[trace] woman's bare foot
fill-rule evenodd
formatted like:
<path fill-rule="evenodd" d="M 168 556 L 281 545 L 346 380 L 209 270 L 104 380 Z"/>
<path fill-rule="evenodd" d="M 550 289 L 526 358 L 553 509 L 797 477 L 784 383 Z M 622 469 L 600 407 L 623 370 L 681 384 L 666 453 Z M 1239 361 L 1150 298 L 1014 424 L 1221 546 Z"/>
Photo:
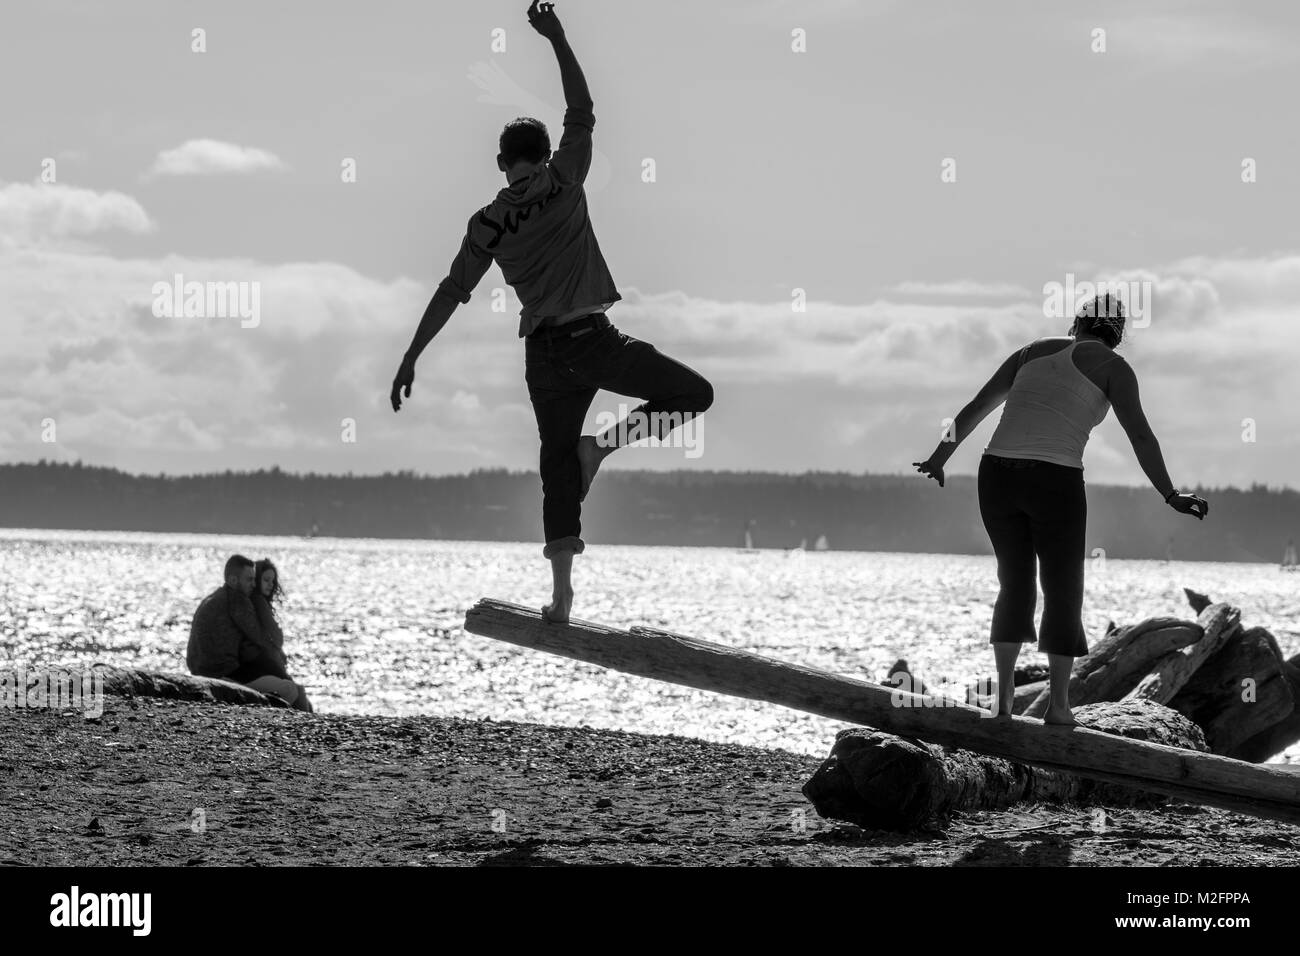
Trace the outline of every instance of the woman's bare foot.
<path fill-rule="evenodd" d="M 543 619 L 548 623 L 561 624 L 568 623 L 574 594 L 572 590 L 565 592 L 558 592 L 553 594 L 552 602 L 542 607 L 541 612 Z"/>
<path fill-rule="evenodd" d="M 1014 698 L 1006 700 L 999 700 L 997 708 L 996 716 L 1002 718 L 1010 718 L 1014 716 L 1013 712 L 1014 706 Z"/>
<path fill-rule="evenodd" d="M 577 456 L 579 461 L 581 473 L 580 501 L 584 500 L 587 493 L 605 454 L 596 437 L 591 435 L 581 435 L 577 445 Z"/>
<path fill-rule="evenodd" d="M 1045 724 L 1050 724 L 1064 726 L 1077 726 L 1078 722 L 1073 717 L 1072 713 L 1069 708 L 1049 707 L 1042 719 Z"/>

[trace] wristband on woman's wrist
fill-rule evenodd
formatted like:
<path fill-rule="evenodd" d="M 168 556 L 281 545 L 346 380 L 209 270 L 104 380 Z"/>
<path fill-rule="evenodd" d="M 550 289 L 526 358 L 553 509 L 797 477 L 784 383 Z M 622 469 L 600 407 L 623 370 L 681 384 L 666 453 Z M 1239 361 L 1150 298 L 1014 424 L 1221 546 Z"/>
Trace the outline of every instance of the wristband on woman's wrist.
<path fill-rule="evenodd" d="M 1179 494 L 1179 491 L 1175 488 L 1168 493 L 1164 498 L 1165 503 L 1169 504 L 1171 498 Z"/>

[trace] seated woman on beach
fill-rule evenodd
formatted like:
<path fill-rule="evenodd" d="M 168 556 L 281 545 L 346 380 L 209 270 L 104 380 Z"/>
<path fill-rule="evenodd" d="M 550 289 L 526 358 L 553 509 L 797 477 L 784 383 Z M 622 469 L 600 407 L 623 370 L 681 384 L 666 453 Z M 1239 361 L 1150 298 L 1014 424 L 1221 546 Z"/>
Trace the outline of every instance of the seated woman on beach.
<path fill-rule="evenodd" d="M 286 700 L 295 708 L 309 712 L 314 711 L 301 684 L 294 683 L 287 675 L 287 660 L 283 650 L 284 636 L 275 614 L 274 605 L 283 594 L 278 575 L 278 570 L 268 557 L 256 562 L 254 569 L 254 587 L 251 598 L 265 644 L 273 651 L 277 667 L 275 673 L 258 678 L 248 683 L 257 689 L 276 694 Z"/>
<path fill-rule="evenodd" d="M 993 613 L 991 636 L 998 676 L 997 714 L 1010 718 L 1014 699 L 1014 667 L 1022 643 L 1035 641 L 1036 565 L 1045 600 L 1037 648 L 1048 655 L 1050 703 L 1043 718 L 1045 723 L 1075 725 L 1067 695 L 1074 659 L 1088 652 L 1082 623 L 1086 511 L 1082 453 L 1091 432 L 1112 406 L 1142 469 L 1167 506 L 1202 520 L 1209 511 L 1204 498 L 1179 491 L 1168 475 L 1159 444 L 1145 417 L 1133 368 L 1114 351 L 1123 337 L 1125 318 L 1121 300 L 1106 293 L 1081 307 L 1068 336 L 1038 339 L 1011 355 L 955 420 L 950 440 L 947 434 L 926 462 L 913 462 L 919 471 L 944 486 L 944 466 L 961 442 L 1000 404 L 1007 402 L 1000 421 L 981 459 L 976 482 L 981 516 L 995 552 L 1000 589 Z"/>

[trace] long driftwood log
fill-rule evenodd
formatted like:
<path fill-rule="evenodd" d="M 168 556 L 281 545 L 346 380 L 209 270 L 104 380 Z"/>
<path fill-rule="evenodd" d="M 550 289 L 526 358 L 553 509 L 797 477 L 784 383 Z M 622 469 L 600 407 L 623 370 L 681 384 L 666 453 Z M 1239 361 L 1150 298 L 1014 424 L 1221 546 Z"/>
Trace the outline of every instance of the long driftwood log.
<path fill-rule="evenodd" d="M 191 701 L 221 702 L 234 704 L 279 707 L 288 706 L 281 698 L 262 693 L 250 687 L 224 680 L 179 674 L 166 674 L 100 664 L 61 667 L 12 668 L 0 672 L 0 688 L 17 687 L 20 683 L 28 695 L 38 686 L 44 690 L 52 687 L 56 698 L 70 697 L 75 684 L 78 698 L 85 698 L 98 692 L 107 695 L 123 697 L 149 697 Z M 55 706 L 57 701 L 50 701 L 42 706 Z"/>
<path fill-rule="evenodd" d="M 245 685 L 220 679 L 178 674 L 168 674 L 100 665 L 94 671 L 103 676 L 105 693 L 127 697 L 155 697 L 182 700 L 219 702 L 246 705 L 281 707 L 289 706 L 284 700 L 274 695 L 265 694 Z"/>
<path fill-rule="evenodd" d="M 465 631 L 647 677 L 749 699 L 762 700 L 847 722 L 1089 778 L 1157 792 L 1178 799 L 1289 822 L 1300 822 L 1300 776 L 1277 770 L 1177 747 L 1126 739 L 1084 727 L 1058 727 L 1016 717 L 991 717 L 988 712 L 962 704 L 935 706 L 935 701 L 868 682 L 785 662 L 682 635 L 649 628 L 626 631 L 577 620 L 564 624 L 546 624 L 537 609 L 486 599 L 468 610 Z"/>
<path fill-rule="evenodd" d="M 955 812 L 1000 809 L 1025 801 L 1065 804 L 1152 807 L 1167 799 L 1148 790 L 1091 780 L 1067 773 L 1037 769 L 1029 765 L 864 728 L 849 728 L 838 733 L 832 752 L 801 790 L 821 817 L 849 821 L 865 828 L 906 831 L 926 826 L 944 826 Z M 1200 752 L 1207 750 L 1203 734 L 1195 724 L 1172 709 L 1146 700 L 1087 704 L 1074 711 L 1081 725 L 1112 734 Z"/>

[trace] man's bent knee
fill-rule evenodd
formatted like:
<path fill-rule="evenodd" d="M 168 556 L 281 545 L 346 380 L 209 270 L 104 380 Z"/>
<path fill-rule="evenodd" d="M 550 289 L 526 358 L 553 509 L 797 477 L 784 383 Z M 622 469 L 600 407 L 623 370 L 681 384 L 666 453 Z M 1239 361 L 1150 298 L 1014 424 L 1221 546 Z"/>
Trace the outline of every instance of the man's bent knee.
<path fill-rule="evenodd" d="M 713 387 L 709 381 L 701 377 L 698 385 L 692 394 L 692 408 L 688 410 L 697 414 L 702 413 L 710 408 L 714 400 L 714 392 Z"/>

